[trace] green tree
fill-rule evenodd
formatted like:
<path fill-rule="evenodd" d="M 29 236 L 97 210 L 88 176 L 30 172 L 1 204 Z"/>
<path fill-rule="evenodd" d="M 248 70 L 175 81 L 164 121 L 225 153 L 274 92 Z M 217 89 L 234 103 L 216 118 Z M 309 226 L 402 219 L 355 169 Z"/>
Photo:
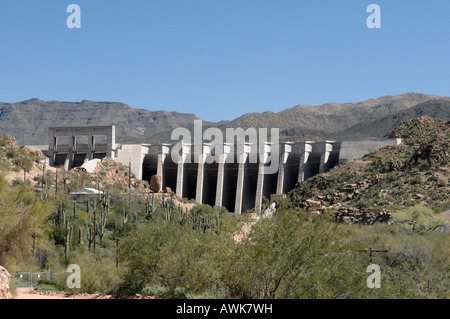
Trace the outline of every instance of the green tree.
<path fill-rule="evenodd" d="M 429 208 L 422 205 L 418 205 L 409 208 L 404 211 L 396 213 L 393 217 L 392 223 L 396 225 L 399 230 L 407 230 L 419 232 L 425 232 L 434 231 L 440 229 L 450 229 L 450 223 L 443 217 L 437 215 Z"/>
<path fill-rule="evenodd" d="M 172 241 L 174 237 L 178 232 L 176 225 L 173 223 L 165 223 L 163 220 L 159 219 L 152 223 L 138 225 L 137 230 L 133 230 L 123 241 L 121 245 L 121 260 L 128 269 L 127 276 L 138 282 L 145 283 L 149 283 L 159 271 L 160 267 L 161 251 L 164 244 Z"/>
<path fill-rule="evenodd" d="M 0 263 L 6 267 L 12 272 L 16 270 L 21 264 L 33 262 L 33 256 L 38 246 L 40 241 L 46 241 L 45 234 L 49 227 L 47 220 L 53 209 L 51 203 L 42 202 L 37 194 L 29 188 L 29 184 L 22 184 L 17 187 L 11 187 L 2 175 L 0 176 Z"/>
<path fill-rule="evenodd" d="M 242 298 L 348 298 L 356 296 L 359 290 L 363 288 L 362 266 L 354 261 L 357 249 L 350 244 L 345 243 L 344 235 L 335 224 L 331 223 L 327 216 L 321 215 L 312 216 L 307 213 L 291 209 L 289 204 L 284 203 L 277 211 L 272 219 L 264 219 L 253 225 L 250 234 L 227 255 L 222 264 L 225 275 L 224 281 L 230 291 L 230 296 Z"/>

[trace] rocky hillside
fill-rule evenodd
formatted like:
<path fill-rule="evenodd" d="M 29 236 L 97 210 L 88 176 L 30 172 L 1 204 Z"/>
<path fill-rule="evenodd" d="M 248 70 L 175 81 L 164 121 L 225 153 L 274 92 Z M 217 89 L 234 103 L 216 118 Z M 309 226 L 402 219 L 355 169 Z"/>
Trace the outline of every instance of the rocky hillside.
<path fill-rule="evenodd" d="M 423 116 L 450 120 L 450 98 L 413 93 L 394 96 L 387 96 L 356 103 L 330 103 L 316 106 L 298 105 L 280 112 L 248 113 L 232 121 L 223 121 L 216 123 L 204 122 L 204 128 L 212 126 L 223 129 L 240 127 L 245 128 L 279 128 L 282 139 L 293 141 L 309 140 L 375 138 L 386 137 L 392 129 L 402 121 Z M 15 137 L 20 144 L 37 145 L 47 143 L 47 130 L 49 126 L 90 125 L 107 125 L 114 124 L 116 128 L 116 139 L 118 143 L 151 143 L 170 142 L 171 131 L 177 127 L 192 128 L 193 121 L 200 118 L 194 115 L 172 112 L 135 109 L 123 103 L 82 101 L 76 103 L 52 101 L 47 102 L 36 99 L 15 103 L 0 103 L 0 133 L 4 133 Z"/>
<path fill-rule="evenodd" d="M 92 173 L 87 173 L 85 169 L 81 168 L 76 168 L 72 170 L 74 173 L 81 174 L 85 174 L 89 180 L 95 184 L 96 181 L 99 181 L 99 187 L 103 189 L 109 185 L 114 185 L 118 188 L 125 192 L 128 190 L 128 184 L 130 181 L 130 185 L 136 192 L 142 193 L 149 192 L 148 185 L 141 180 L 137 179 L 133 172 L 129 177 L 129 169 L 128 167 L 116 162 L 110 158 L 104 158 L 96 165 Z"/>
<path fill-rule="evenodd" d="M 337 133 L 335 138 L 339 140 L 354 139 L 356 134 L 361 138 L 374 137 L 388 137 L 394 127 L 405 121 L 425 116 L 442 119 L 443 121 L 450 120 L 450 101 L 443 99 L 433 99 L 404 110 L 402 110 L 394 114 L 372 121 L 364 121 Z"/>
<path fill-rule="evenodd" d="M 426 117 L 404 121 L 392 131 L 390 136 L 404 138 L 403 144 L 383 148 L 356 161 L 345 163 L 324 174 L 317 175 L 299 184 L 290 194 L 295 206 L 312 211 L 321 212 L 328 210 L 333 211 L 338 219 L 342 219 L 351 215 L 374 220 L 386 220 L 394 212 L 402 209 L 420 204 L 425 205 L 436 210 L 441 210 L 449 205 L 450 195 L 450 122 Z"/>
<path fill-rule="evenodd" d="M 35 150 L 24 147 L 17 144 L 16 140 L 12 137 L 4 134 L 0 134 L 0 170 L 6 171 L 21 171 L 25 170 L 27 171 L 40 169 L 39 161 L 45 158 L 40 150 Z"/>

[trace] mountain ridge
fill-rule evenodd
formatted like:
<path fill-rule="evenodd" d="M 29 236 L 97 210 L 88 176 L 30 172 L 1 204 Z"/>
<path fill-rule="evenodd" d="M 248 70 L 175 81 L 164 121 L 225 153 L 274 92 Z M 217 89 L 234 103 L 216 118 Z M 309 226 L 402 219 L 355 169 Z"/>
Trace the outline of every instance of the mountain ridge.
<path fill-rule="evenodd" d="M 277 112 L 271 111 L 247 113 L 235 119 L 216 122 L 203 121 L 204 128 L 214 126 L 224 130 L 229 127 L 256 128 L 280 128 L 281 139 L 296 141 L 307 139 L 322 140 L 332 138 L 382 138 L 398 124 L 398 119 L 406 120 L 423 115 L 440 117 L 444 120 L 450 119 L 450 97 L 430 95 L 419 93 L 406 93 L 398 95 L 388 95 L 359 102 L 338 103 L 334 102 L 314 106 L 300 104 Z M 177 127 L 192 129 L 194 121 L 201 119 L 195 114 L 161 110 L 138 109 L 121 102 L 83 100 L 78 102 L 46 101 L 35 98 L 15 103 L 0 102 L 0 132 L 13 136 L 21 144 L 47 144 L 47 127 L 52 126 L 93 125 L 116 125 L 116 138 L 119 143 L 151 143 L 170 142 L 171 131 Z M 414 108 L 422 103 L 421 108 Z"/>

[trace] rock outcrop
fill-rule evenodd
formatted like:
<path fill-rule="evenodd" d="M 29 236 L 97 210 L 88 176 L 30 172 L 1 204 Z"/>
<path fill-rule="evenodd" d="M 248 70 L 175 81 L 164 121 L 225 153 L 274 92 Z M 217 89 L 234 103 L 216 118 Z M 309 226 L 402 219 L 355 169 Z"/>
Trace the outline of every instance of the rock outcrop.
<path fill-rule="evenodd" d="M 377 222 L 386 222 L 393 216 L 394 212 L 387 210 L 383 210 L 379 212 L 372 211 L 368 210 L 345 207 L 341 207 L 334 213 L 334 217 L 337 222 L 352 224 L 359 224 L 372 225 Z"/>
<path fill-rule="evenodd" d="M 7 269 L 1 266 L 0 267 L 0 299 L 11 299 L 10 286 L 9 288 L 10 278 L 11 276 L 7 270 Z"/>
<path fill-rule="evenodd" d="M 377 222 L 388 222 L 394 213 L 393 211 L 387 210 L 376 211 L 368 209 L 359 209 L 351 207 L 343 207 L 340 203 L 330 206 L 326 206 L 323 200 L 316 201 L 312 199 L 307 199 L 302 203 L 301 207 L 307 211 L 309 211 L 313 214 L 321 214 L 327 211 L 332 212 L 332 216 L 334 216 L 334 220 L 339 223 L 372 225 Z"/>

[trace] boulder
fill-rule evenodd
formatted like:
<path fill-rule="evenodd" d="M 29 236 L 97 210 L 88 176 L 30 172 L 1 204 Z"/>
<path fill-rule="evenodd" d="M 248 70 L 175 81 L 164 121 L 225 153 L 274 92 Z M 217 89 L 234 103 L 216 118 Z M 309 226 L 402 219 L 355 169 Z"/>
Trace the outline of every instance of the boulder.
<path fill-rule="evenodd" d="M 83 169 L 88 173 L 93 173 L 95 169 L 97 166 L 101 161 L 100 159 L 94 159 L 89 161 L 88 161 L 84 163 L 81 167 Z"/>
<path fill-rule="evenodd" d="M 158 175 L 154 175 L 151 177 L 150 184 L 150 188 L 153 192 L 158 193 L 161 191 L 162 185 L 162 177 Z"/>
<path fill-rule="evenodd" d="M 4 267 L 0 266 L 0 299 L 11 299 L 12 296 L 11 295 L 9 288 L 10 279 L 11 275 L 9 273 Z"/>
<path fill-rule="evenodd" d="M 173 193 L 172 192 L 172 189 L 169 187 L 165 187 L 164 192 L 164 193 L 169 194 Z"/>
<path fill-rule="evenodd" d="M 352 219 L 350 217 L 346 216 L 345 215 L 342 219 L 342 222 L 347 224 L 351 224 L 352 223 Z"/>

